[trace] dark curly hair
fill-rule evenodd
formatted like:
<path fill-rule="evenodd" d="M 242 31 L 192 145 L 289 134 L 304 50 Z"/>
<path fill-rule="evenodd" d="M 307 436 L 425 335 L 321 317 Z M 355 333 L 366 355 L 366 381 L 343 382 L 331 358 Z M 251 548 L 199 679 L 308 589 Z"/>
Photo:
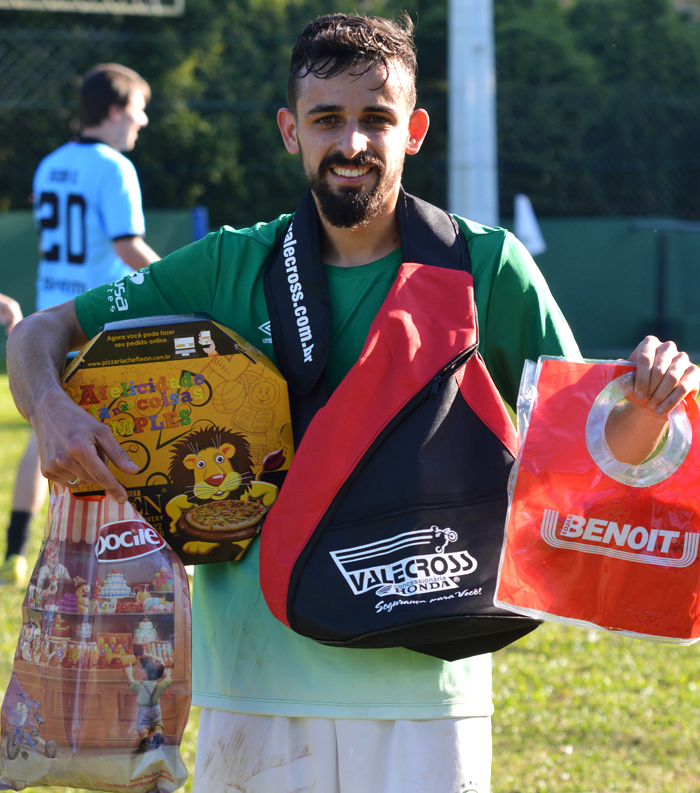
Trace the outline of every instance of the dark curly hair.
<path fill-rule="evenodd" d="M 308 74 L 324 79 L 330 78 L 346 71 L 353 76 L 361 76 L 381 64 L 388 79 L 389 62 L 396 61 L 404 67 L 410 79 L 408 102 L 410 111 L 414 108 L 416 100 L 415 84 L 417 72 L 416 52 L 413 37 L 413 22 L 407 13 L 400 16 L 400 23 L 382 17 L 339 14 L 318 17 L 308 24 L 297 39 L 291 57 L 287 94 L 288 107 L 294 111 L 298 97 L 298 79 Z"/>

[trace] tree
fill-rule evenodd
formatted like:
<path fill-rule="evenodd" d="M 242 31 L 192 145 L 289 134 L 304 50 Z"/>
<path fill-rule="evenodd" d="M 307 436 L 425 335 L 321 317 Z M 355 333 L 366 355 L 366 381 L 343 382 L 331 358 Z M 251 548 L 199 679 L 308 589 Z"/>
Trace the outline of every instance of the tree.
<path fill-rule="evenodd" d="M 299 162 L 284 151 L 275 122 L 276 109 L 284 104 L 289 54 L 298 31 L 317 14 L 353 10 L 392 16 L 405 8 L 415 21 L 419 63 L 418 97 L 431 116 L 431 129 L 420 155 L 406 159 L 405 187 L 438 205 L 445 205 L 447 174 L 447 4 L 420 0 L 363 0 L 358 5 L 338 0 L 188 0 L 187 12 L 181 19 L 108 17 L 1 11 L 0 59 L 0 209 L 27 208 L 32 175 L 40 158 L 75 133 L 75 77 L 97 62 L 122 61 L 143 74 L 153 86 L 149 125 L 133 154 L 148 208 L 208 206 L 213 226 L 226 222 L 240 227 L 293 210 L 305 186 Z M 510 216 L 514 193 L 527 192 L 541 215 L 660 214 L 693 217 L 700 213 L 698 145 L 696 129 L 700 128 L 700 18 L 676 9 L 668 0 L 495 0 L 499 162 L 499 186 L 502 216 Z"/>
<path fill-rule="evenodd" d="M 155 208 L 207 205 L 213 226 L 226 222 L 240 227 L 293 210 L 306 185 L 299 162 L 284 151 L 276 124 L 276 110 L 284 105 L 289 57 L 296 35 L 311 18 L 330 10 L 322 0 L 235 0 L 225 3 L 208 0 L 189 0 L 185 17 L 178 19 L 80 17 L 68 14 L 54 15 L 7 13 L 9 40 L 28 57 L 27 42 L 42 56 L 34 59 L 24 74 L 31 74 L 46 57 L 48 42 L 63 43 L 52 50 L 54 82 L 31 87 L 31 101 L 0 112 L 0 125 L 5 124 L 0 151 L 0 182 L 5 208 L 27 208 L 32 174 L 40 158 L 76 132 L 75 76 L 101 61 L 120 61 L 139 71 L 152 85 L 153 99 L 147 110 L 151 120 L 132 156 L 141 177 L 145 206 Z M 444 11 L 436 12 L 430 7 L 425 13 L 434 26 L 419 25 L 418 39 L 426 75 L 418 89 L 443 123 L 434 126 L 433 139 L 422 156 L 407 167 L 408 186 L 441 203 L 445 191 L 444 78 Z M 400 6 L 368 0 L 360 8 L 368 13 L 394 14 Z M 353 11 L 354 6 L 340 3 L 331 10 Z M 423 14 L 418 0 L 413 12 Z"/>
<path fill-rule="evenodd" d="M 700 53 L 697 20 L 678 12 L 665 0 L 589 0 L 575 4 L 569 13 L 568 21 L 580 49 L 595 58 L 600 76 L 598 97 L 599 113 L 586 134 L 587 164 L 596 186 L 594 209 L 623 215 L 658 214 L 680 217 L 697 217 L 700 213 L 700 198 L 697 187 L 700 170 L 700 159 L 696 156 L 700 118 Z"/>
<path fill-rule="evenodd" d="M 578 48 L 575 37 L 568 24 L 565 10 L 557 0 L 497 0 L 495 10 L 497 68 L 497 110 L 499 165 L 500 212 L 507 217 L 512 216 L 514 195 L 520 192 L 528 194 L 541 215 L 555 215 L 565 206 L 570 214 L 585 214 L 586 197 L 594 188 L 586 168 L 586 132 L 596 115 L 596 97 L 599 90 L 599 76 L 595 59 Z"/>

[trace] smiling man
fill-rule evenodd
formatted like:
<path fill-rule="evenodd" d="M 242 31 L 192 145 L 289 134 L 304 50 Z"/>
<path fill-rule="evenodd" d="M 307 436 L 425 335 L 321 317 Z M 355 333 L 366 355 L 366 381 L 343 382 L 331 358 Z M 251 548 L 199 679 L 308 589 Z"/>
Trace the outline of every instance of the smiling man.
<path fill-rule="evenodd" d="M 429 121 L 426 111 L 412 109 L 415 102 L 414 64 L 397 59 L 391 62 L 333 74 L 330 69 L 306 73 L 304 65 L 292 64 L 300 70 L 290 83 L 288 100 L 291 107 L 279 110 L 278 121 L 286 147 L 290 153 L 301 155 L 306 177 L 324 221 L 331 226 L 351 230 L 344 238 L 358 242 L 377 235 L 377 219 L 384 218 L 383 227 L 388 228 L 399 193 L 405 154 L 417 153 L 427 132 Z M 347 266 L 353 263 L 335 259 L 337 255 L 327 253 L 326 263 Z M 396 239 L 384 242 L 389 248 L 396 247 Z"/>
<path fill-rule="evenodd" d="M 286 150 L 300 157 L 310 188 L 294 214 L 238 231 L 227 227 L 147 268 L 142 279 L 122 281 L 123 308 L 113 313 L 109 289 L 101 287 L 19 324 L 9 339 L 9 369 L 16 402 L 38 432 L 45 474 L 64 484 L 80 479 L 98 482 L 122 500 L 127 495 L 100 459 L 102 453 L 127 473 L 135 468 L 107 428 L 64 396 L 58 375 L 66 350 L 84 342 L 109 320 L 159 314 L 205 312 L 261 348 L 272 327 L 273 355 L 291 386 L 294 435 L 302 458 L 305 428 L 355 364 L 378 341 L 376 327 L 364 352 L 371 325 L 387 300 L 403 290 L 413 271 L 422 268 L 438 273 L 455 266 L 474 286 L 456 294 L 421 290 L 422 324 L 408 311 L 391 313 L 419 358 L 421 336 L 447 303 L 465 306 L 455 321 L 455 333 L 478 317 L 480 354 L 502 398 L 514 407 L 524 360 L 546 354 L 578 356 L 576 344 L 544 281 L 525 249 L 505 230 L 488 228 L 451 215 L 405 194 L 400 187 L 404 156 L 418 154 L 428 129 L 428 113 L 415 107 L 416 62 L 410 22 L 338 14 L 315 19 L 300 35 L 293 50 L 286 107 L 279 111 L 278 122 Z M 488 792 L 490 784 L 491 660 L 487 653 L 452 661 L 398 647 L 383 649 L 343 649 L 321 645 L 296 633 L 273 617 L 261 593 L 257 542 L 240 562 L 197 567 L 193 602 L 194 702 L 202 707 L 195 771 L 195 790 L 258 793 L 425 793 Z M 620 457 L 642 455 L 652 449 L 670 409 L 698 387 L 697 371 L 674 345 L 649 337 L 636 349 L 638 404 L 619 426 L 614 450 Z M 431 477 L 409 456 L 393 470 L 380 473 L 372 495 L 378 505 L 374 519 L 391 509 L 390 477 L 420 481 Z M 309 475 L 323 479 L 329 472 L 312 464 Z M 433 434 L 432 427 L 414 441 L 425 447 Z M 635 449 L 626 448 L 630 425 L 635 429 Z M 403 373 L 387 366 L 387 384 Z M 379 408 L 378 397 L 367 406 L 367 419 Z M 468 464 L 476 470 L 483 464 L 478 453 Z M 323 440 L 334 451 L 333 428 Z"/>

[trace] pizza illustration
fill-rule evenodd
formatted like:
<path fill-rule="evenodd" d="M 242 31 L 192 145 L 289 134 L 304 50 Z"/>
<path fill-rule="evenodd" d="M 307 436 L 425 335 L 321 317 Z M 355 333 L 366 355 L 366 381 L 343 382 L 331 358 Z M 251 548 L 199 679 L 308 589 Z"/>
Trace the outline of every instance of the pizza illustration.
<path fill-rule="evenodd" d="M 181 532 L 188 535 L 181 547 L 184 553 L 198 556 L 208 554 L 223 543 L 250 540 L 258 533 L 262 519 L 277 497 L 278 489 L 274 484 L 257 479 L 249 440 L 241 434 L 213 425 L 195 430 L 173 445 L 169 477 L 178 494 L 166 503 L 166 512 L 169 519 L 169 531 L 176 536 Z M 281 448 L 264 457 L 261 476 L 280 469 L 285 464 L 285 454 Z M 198 504 L 191 503 L 193 496 Z"/>
<path fill-rule="evenodd" d="M 209 502 L 205 504 L 196 506 L 182 513 L 178 522 L 178 528 L 191 535 L 202 538 L 221 539 L 246 539 L 255 536 L 259 524 L 267 511 L 266 507 L 256 501 L 242 500 L 224 500 Z"/>

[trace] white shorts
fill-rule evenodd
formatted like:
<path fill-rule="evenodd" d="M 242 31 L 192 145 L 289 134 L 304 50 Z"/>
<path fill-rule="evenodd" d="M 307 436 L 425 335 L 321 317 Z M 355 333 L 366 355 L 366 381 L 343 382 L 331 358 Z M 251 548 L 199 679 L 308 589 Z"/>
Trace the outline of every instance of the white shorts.
<path fill-rule="evenodd" d="M 193 793 L 357 793 L 489 793 L 491 757 L 491 718 L 487 717 L 435 720 L 366 720 L 276 717 L 235 713 L 202 708 L 195 764 Z"/>

